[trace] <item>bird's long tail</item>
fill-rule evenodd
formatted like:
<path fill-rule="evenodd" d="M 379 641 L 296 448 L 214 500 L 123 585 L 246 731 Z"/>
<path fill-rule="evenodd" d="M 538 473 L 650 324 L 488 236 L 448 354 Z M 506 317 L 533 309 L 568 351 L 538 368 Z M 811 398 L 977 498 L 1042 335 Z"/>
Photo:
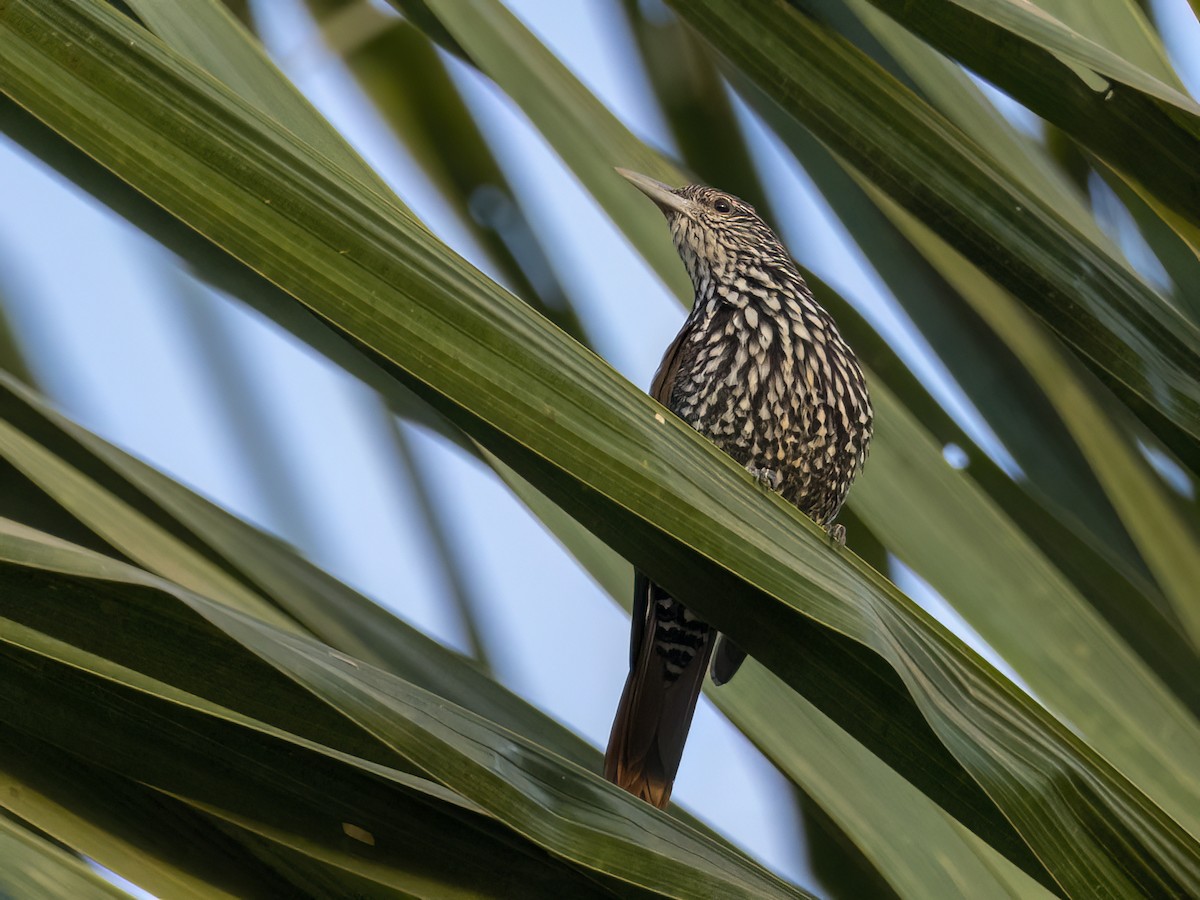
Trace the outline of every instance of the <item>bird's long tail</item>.
<path fill-rule="evenodd" d="M 614 721 L 605 758 L 605 777 L 627 791 L 659 808 L 665 808 L 668 802 L 715 639 L 715 631 L 693 617 L 686 609 L 640 575 L 635 590 L 640 595 L 635 605 L 634 635 L 631 644 L 631 666 Z"/>

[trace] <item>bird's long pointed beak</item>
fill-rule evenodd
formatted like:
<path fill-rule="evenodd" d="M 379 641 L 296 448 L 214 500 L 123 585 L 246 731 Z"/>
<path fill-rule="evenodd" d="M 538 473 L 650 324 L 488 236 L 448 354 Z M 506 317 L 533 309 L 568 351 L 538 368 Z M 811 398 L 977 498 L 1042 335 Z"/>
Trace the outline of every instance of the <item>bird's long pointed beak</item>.
<path fill-rule="evenodd" d="M 672 189 L 667 185 L 640 173 L 617 167 L 616 171 L 646 195 L 666 214 L 677 213 L 685 213 L 688 201 L 674 193 Z"/>

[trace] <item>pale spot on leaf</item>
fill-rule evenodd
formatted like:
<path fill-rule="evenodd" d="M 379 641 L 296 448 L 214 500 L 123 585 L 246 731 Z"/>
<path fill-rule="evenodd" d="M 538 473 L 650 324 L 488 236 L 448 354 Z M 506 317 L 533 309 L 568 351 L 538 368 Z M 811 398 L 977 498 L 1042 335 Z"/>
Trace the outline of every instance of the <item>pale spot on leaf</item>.
<path fill-rule="evenodd" d="M 356 825 L 350 823 L 342 822 L 342 829 L 346 836 L 370 846 L 375 846 L 375 838 L 371 833 Z"/>

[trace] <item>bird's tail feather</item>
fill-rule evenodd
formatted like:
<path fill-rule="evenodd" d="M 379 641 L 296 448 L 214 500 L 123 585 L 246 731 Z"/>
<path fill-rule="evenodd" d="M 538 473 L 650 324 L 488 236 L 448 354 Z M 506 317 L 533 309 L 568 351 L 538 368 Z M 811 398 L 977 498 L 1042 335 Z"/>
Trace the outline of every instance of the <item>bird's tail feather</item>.
<path fill-rule="evenodd" d="M 605 778 L 660 809 L 667 806 L 713 646 L 715 633 L 710 631 L 703 645 L 677 677 L 670 675 L 663 657 L 654 651 L 654 618 L 651 614 L 647 636 L 642 641 L 626 682 L 614 721 L 605 758 Z"/>

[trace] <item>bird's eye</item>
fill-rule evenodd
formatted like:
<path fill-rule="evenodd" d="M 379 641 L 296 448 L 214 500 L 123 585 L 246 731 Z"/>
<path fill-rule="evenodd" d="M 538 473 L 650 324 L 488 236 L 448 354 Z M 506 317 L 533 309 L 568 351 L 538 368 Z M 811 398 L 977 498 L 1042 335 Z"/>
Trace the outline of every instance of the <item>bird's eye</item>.
<path fill-rule="evenodd" d="M 729 202 L 722 198 L 718 198 L 713 205 L 715 210 L 722 213 L 728 213 L 731 209 Z"/>

